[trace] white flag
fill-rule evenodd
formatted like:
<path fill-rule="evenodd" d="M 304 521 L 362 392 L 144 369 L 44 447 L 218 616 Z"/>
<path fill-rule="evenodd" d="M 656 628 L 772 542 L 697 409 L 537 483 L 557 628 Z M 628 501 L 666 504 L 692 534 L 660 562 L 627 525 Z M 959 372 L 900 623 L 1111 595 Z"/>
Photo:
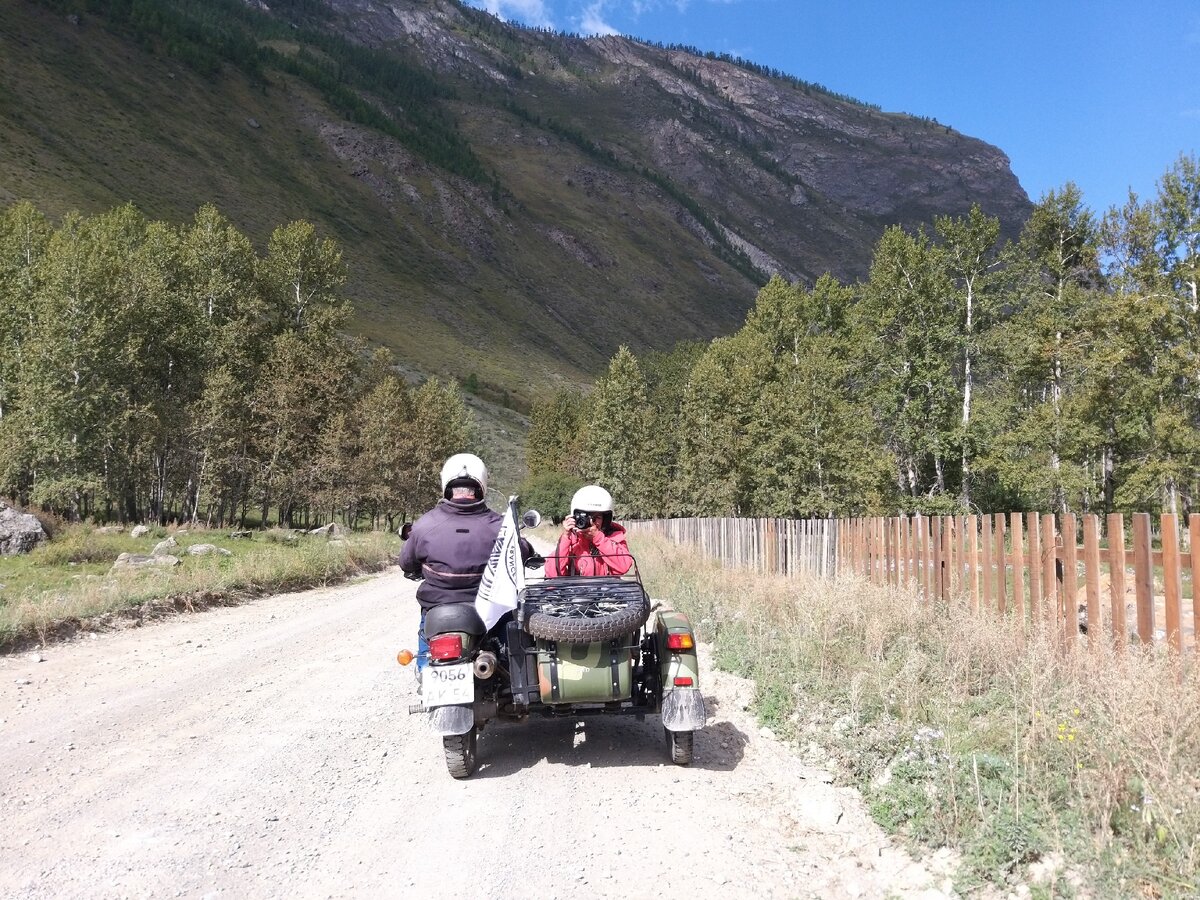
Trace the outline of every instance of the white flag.
<path fill-rule="evenodd" d="M 509 505 L 482 578 L 475 602 L 476 610 L 488 628 L 492 628 L 507 611 L 516 610 L 519 592 L 525 588 L 524 569 L 520 546 L 516 514 L 516 496 L 509 498 Z"/>

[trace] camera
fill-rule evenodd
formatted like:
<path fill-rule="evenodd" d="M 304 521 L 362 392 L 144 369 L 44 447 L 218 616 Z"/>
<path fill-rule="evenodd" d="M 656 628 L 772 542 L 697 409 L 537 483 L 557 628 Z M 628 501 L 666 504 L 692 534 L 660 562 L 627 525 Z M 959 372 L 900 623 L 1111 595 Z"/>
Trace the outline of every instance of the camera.
<path fill-rule="evenodd" d="M 591 524 L 591 514 L 586 512 L 581 512 L 577 511 L 573 513 L 573 518 L 577 529 L 587 529 Z"/>

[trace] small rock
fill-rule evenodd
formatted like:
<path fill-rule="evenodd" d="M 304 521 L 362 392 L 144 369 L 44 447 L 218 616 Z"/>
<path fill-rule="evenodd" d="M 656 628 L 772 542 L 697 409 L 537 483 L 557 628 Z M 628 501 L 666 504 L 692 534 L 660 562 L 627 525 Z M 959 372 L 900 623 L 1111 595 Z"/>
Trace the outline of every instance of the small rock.
<path fill-rule="evenodd" d="M 168 537 L 156 544 L 152 551 L 152 556 L 160 556 L 167 555 L 172 550 L 178 547 L 178 543 L 174 537 Z"/>
<path fill-rule="evenodd" d="M 260 124 L 255 118 L 251 117 L 246 120 L 247 125 L 253 129 L 257 129 L 262 128 Z"/>
<path fill-rule="evenodd" d="M 167 554 L 148 556 L 140 554 L 122 553 L 114 563 L 111 571 L 116 572 L 121 570 L 154 567 L 168 568 L 180 565 L 181 561 L 178 557 Z"/>
<path fill-rule="evenodd" d="M 130 531 L 130 536 L 134 538 L 139 538 L 149 533 L 150 529 L 148 526 L 142 525 L 137 525 Z"/>
<path fill-rule="evenodd" d="M 38 652 L 34 652 L 29 654 L 27 658 L 29 662 L 38 663 L 44 662 L 45 658 Z"/>
<path fill-rule="evenodd" d="M 767 739 L 774 740 L 776 737 L 775 733 L 769 727 L 763 726 L 759 731 L 760 736 Z"/>
<path fill-rule="evenodd" d="M 20 686 L 27 686 L 32 684 L 32 681 L 29 679 L 23 679 L 19 678 L 15 680 L 16 684 Z"/>
<path fill-rule="evenodd" d="M 225 556 L 232 556 L 231 551 L 216 546 L 212 544 L 196 544 L 188 547 L 187 552 L 189 555 L 198 556 L 214 554 Z"/>

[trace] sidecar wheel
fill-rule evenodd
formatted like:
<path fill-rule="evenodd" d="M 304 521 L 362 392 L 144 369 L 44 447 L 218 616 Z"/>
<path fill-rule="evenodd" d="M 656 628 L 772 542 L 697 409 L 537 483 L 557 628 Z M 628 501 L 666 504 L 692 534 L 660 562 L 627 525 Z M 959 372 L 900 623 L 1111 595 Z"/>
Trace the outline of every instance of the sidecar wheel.
<path fill-rule="evenodd" d="M 469 777 L 475 770 L 477 766 L 477 728 L 473 726 L 466 734 L 443 736 L 443 743 L 444 754 L 448 770 L 451 776 L 457 779 L 463 779 Z"/>
<path fill-rule="evenodd" d="M 672 763 L 679 765 L 689 765 L 693 759 L 693 731 L 671 731 L 664 728 L 668 749 Z"/>

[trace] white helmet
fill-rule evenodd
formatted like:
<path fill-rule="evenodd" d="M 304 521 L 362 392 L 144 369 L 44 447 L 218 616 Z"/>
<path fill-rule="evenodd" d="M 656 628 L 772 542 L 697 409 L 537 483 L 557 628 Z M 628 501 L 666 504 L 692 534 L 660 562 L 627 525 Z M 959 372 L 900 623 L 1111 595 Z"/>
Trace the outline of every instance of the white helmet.
<path fill-rule="evenodd" d="M 606 513 L 612 514 L 613 510 L 613 501 L 609 492 L 598 485 L 588 485 L 576 491 L 571 500 L 571 508 L 572 512 L 576 511 Z"/>
<path fill-rule="evenodd" d="M 441 481 L 443 496 L 447 496 L 451 482 L 467 480 L 477 485 L 480 493 L 480 499 L 487 491 L 487 470 L 483 462 L 478 456 L 468 453 L 460 453 L 452 456 L 446 460 L 441 471 Z"/>

